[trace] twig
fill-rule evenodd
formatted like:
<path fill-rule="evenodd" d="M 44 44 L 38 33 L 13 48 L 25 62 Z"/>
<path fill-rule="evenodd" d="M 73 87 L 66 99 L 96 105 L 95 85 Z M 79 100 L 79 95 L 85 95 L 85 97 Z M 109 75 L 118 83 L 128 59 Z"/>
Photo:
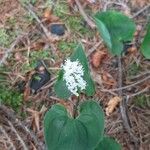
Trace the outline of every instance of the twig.
<path fill-rule="evenodd" d="M 119 74 L 118 81 L 119 79 L 118 83 L 120 90 L 117 92 L 119 92 L 119 96 L 123 99 L 122 100 L 120 104 L 120 109 L 121 115 L 123 122 L 123 124 L 126 130 L 134 142 L 135 143 L 135 147 L 137 147 L 137 140 L 135 136 L 133 134 L 131 130 L 129 119 L 127 112 L 126 103 L 124 96 L 123 98 L 122 88 L 121 90 L 122 84 L 123 75 L 122 72 L 122 67 L 121 56 L 119 56 L 118 59 Z"/>
<path fill-rule="evenodd" d="M 33 7 L 30 3 L 27 7 L 27 5 L 23 5 L 32 15 L 34 17 L 41 27 L 44 33 L 49 40 L 51 40 L 51 35 L 47 28 L 46 28 L 40 20 L 38 16 L 37 16 L 33 10 Z"/>
<path fill-rule="evenodd" d="M 28 38 L 27 41 L 28 45 L 27 52 L 27 64 L 29 65 L 30 64 L 29 60 L 31 47 L 30 46 L 30 42 Z"/>
<path fill-rule="evenodd" d="M 12 130 L 16 135 L 18 139 L 22 145 L 22 146 L 24 150 L 28 150 L 27 146 L 26 145 L 20 136 L 17 132 L 12 123 L 8 120 L 8 122 Z"/>
<path fill-rule="evenodd" d="M 39 89 L 41 90 L 49 88 L 54 85 L 54 83 L 57 81 L 53 80 L 54 81 L 50 80 L 52 81 L 47 85 L 45 85 Z M 56 78 L 55 77 L 55 79 L 56 79 Z"/>
<path fill-rule="evenodd" d="M 52 96 L 49 97 L 49 98 L 59 102 L 61 101 L 59 98 Z"/>
<path fill-rule="evenodd" d="M 102 44 L 102 40 L 100 41 L 93 46 L 92 48 L 88 50 L 87 57 L 89 57 L 98 47 Z"/>
<path fill-rule="evenodd" d="M 123 79 L 122 70 L 122 65 L 121 58 L 119 55 L 118 60 L 118 66 L 119 74 L 117 75 L 119 75 L 118 79 L 118 83 L 119 87 L 120 88 L 118 92 L 119 92 L 119 96 L 122 97 L 122 88 L 121 90 L 122 86 L 122 77 Z M 129 125 L 128 120 L 126 114 L 125 106 L 124 99 L 122 99 L 122 101 L 120 105 L 120 109 L 123 121 L 124 124 L 127 129 L 130 128 Z"/>
<path fill-rule="evenodd" d="M 119 87 L 120 88 L 118 92 L 119 92 L 119 96 L 122 97 L 122 88 L 121 90 L 122 86 L 122 77 L 123 79 L 122 71 L 122 67 L 121 56 L 119 56 L 118 59 L 118 66 L 119 74 L 117 75 L 119 75 L 118 79 L 118 83 Z"/>
<path fill-rule="evenodd" d="M 78 7 L 81 14 L 87 23 L 92 29 L 96 28 L 96 26 L 94 22 L 87 16 L 82 7 L 79 1 L 77 0 L 75 0 L 76 3 Z"/>
<path fill-rule="evenodd" d="M 135 76 L 131 76 L 129 79 L 131 80 L 139 78 L 148 74 L 150 74 L 150 71 L 146 71 L 148 72 L 144 72 Z"/>
<path fill-rule="evenodd" d="M 29 134 L 31 138 L 32 138 L 38 149 L 39 150 L 44 150 L 44 149 L 40 142 L 31 130 L 29 129 L 24 125 L 23 124 L 23 123 L 19 121 L 17 122 L 20 127 L 26 132 L 28 133 L 28 136 Z"/>
<path fill-rule="evenodd" d="M 141 90 L 138 92 L 131 95 L 128 95 L 128 98 L 134 97 L 143 93 L 148 92 L 149 88 L 150 87 L 148 87 L 144 88 L 143 90 Z"/>
<path fill-rule="evenodd" d="M 6 59 L 7 59 L 9 54 L 12 52 L 15 47 L 20 41 L 20 39 L 24 36 L 20 36 L 20 34 L 12 44 L 10 48 L 6 50 L 4 55 L 0 61 L 0 67 L 4 62 L 5 64 Z"/>
<path fill-rule="evenodd" d="M 123 90 L 133 87 L 145 81 L 150 79 L 150 74 L 147 78 L 146 76 L 145 78 L 134 83 L 123 87 L 111 89 L 107 90 L 108 89 L 101 89 L 105 92 L 112 92 L 116 91 Z"/>
<path fill-rule="evenodd" d="M 38 150 L 43 150 L 45 149 L 43 144 L 41 143 L 43 142 L 40 142 L 33 132 L 34 131 L 30 131 L 32 130 L 28 129 L 26 125 L 24 125 L 24 123 L 17 119 L 16 118 L 16 117 L 13 111 L 9 109 L 4 105 L 0 105 L 0 114 L 2 111 L 9 120 L 10 121 L 14 123 L 16 125 L 14 126 L 20 128 L 20 130 L 22 130 L 26 133 L 28 134 L 26 135 L 30 135 L 27 137 L 32 137 L 29 139 L 32 139 Z"/>
<path fill-rule="evenodd" d="M 108 6 L 108 5 L 113 4 L 121 6 L 126 9 L 127 7 L 128 9 L 127 5 L 126 5 L 123 3 L 113 2 L 109 1 L 105 3 L 107 4 L 104 5 L 103 11 L 106 11 Z"/>
<path fill-rule="evenodd" d="M 150 4 L 148 4 L 148 5 L 141 9 L 132 16 L 132 18 L 135 18 L 136 17 L 144 11 L 148 9 L 150 6 Z"/>
<path fill-rule="evenodd" d="M 17 150 L 16 149 L 12 141 L 5 130 L 2 126 L 0 126 L 0 130 L 3 134 L 3 137 L 4 135 L 6 139 L 5 140 L 7 139 L 7 143 L 8 141 L 10 145 L 9 149 L 13 150 Z"/>

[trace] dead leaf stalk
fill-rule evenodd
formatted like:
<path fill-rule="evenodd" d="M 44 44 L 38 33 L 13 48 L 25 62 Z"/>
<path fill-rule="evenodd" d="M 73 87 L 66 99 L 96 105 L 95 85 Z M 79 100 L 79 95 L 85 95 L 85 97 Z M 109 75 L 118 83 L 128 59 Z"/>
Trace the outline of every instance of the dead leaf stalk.
<path fill-rule="evenodd" d="M 137 85 L 142 83 L 150 79 L 150 75 L 134 83 L 123 87 L 111 89 L 109 90 L 105 89 L 101 89 L 105 92 L 110 92 L 108 93 L 116 91 L 123 90 L 133 87 L 137 86 Z"/>
<path fill-rule="evenodd" d="M 23 140 L 17 132 L 13 125 L 9 120 L 8 122 L 12 130 L 16 135 L 22 146 L 24 150 L 28 150 L 27 146 L 26 145 Z"/>
<path fill-rule="evenodd" d="M 0 126 L 0 130 L 3 135 L 3 137 L 4 135 L 6 139 L 4 140 L 6 141 L 7 138 L 7 143 L 9 143 L 9 149 L 13 150 L 17 150 L 16 149 L 12 141 L 5 130 L 2 126 Z"/>
<path fill-rule="evenodd" d="M 15 47 L 20 41 L 20 38 L 21 40 L 23 36 L 21 35 L 19 35 L 12 44 L 10 48 L 6 50 L 1 60 L 0 61 L 0 66 L 6 62 L 6 60 L 11 52 L 13 51 Z"/>
<path fill-rule="evenodd" d="M 33 7 L 30 3 L 27 7 L 27 5 L 23 5 L 23 7 L 29 11 L 38 23 L 42 29 L 44 33 L 48 39 L 51 39 L 51 35 L 47 28 L 45 27 L 39 18 L 33 10 Z"/>
<path fill-rule="evenodd" d="M 77 0 L 75 0 L 76 3 L 78 7 L 81 14 L 87 23 L 92 29 L 96 28 L 96 26 L 94 22 L 88 17 L 83 8 L 81 5 L 81 3 Z"/>
<path fill-rule="evenodd" d="M 90 48 L 87 54 L 87 58 L 88 57 L 101 45 L 103 41 L 102 40 L 97 43 L 95 44 L 94 45 L 91 49 Z"/>
<path fill-rule="evenodd" d="M 135 18 L 148 9 L 149 9 L 150 5 L 149 3 L 148 5 L 147 5 L 141 9 L 132 16 L 132 18 Z"/>
<path fill-rule="evenodd" d="M 123 93 L 121 88 L 123 83 L 122 82 L 123 77 L 122 70 L 123 72 L 122 67 L 122 63 L 121 56 L 119 56 L 118 59 L 118 72 L 119 70 L 118 74 L 119 78 L 118 76 L 118 85 L 120 89 L 118 92 L 120 97 L 122 98 L 122 100 L 120 104 L 120 109 L 121 115 L 123 122 L 123 124 L 126 130 L 130 136 L 133 141 L 135 145 L 136 150 L 138 145 L 137 141 L 138 142 L 136 137 L 134 135 L 131 130 L 130 124 L 130 120 L 128 115 L 127 112 L 127 106 L 125 98 L 123 97 Z"/>

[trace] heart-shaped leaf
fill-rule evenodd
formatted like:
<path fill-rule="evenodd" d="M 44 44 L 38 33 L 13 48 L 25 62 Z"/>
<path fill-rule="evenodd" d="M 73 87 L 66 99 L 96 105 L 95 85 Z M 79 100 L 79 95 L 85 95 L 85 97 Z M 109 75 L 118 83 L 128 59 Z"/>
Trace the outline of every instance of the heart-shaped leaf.
<path fill-rule="evenodd" d="M 113 55 L 121 55 L 121 54 L 123 50 L 123 42 L 130 41 L 132 40 L 134 32 L 135 32 L 135 25 L 133 21 L 129 18 L 121 13 L 116 11 L 108 11 L 104 12 L 98 12 L 94 17 L 98 30 L 99 31 L 102 38 L 108 47 L 110 51 Z"/>
<path fill-rule="evenodd" d="M 95 150 L 121 150 L 121 145 L 114 139 L 110 137 L 104 137 L 102 141 L 100 141 L 100 142 Z"/>
<path fill-rule="evenodd" d="M 86 86 L 85 90 L 82 91 L 88 96 L 92 96 L 95 92 L 95 88 L 93 80 L 91 78 L 88 65 L 88 61 L 84 52 L 82 45 L 80 44 L 75 50 L 73 54 L 70 56 L 70 60 L 72 61 L 76 61 L 78 60 L 83 67 L 84 70 L 84 74 L 83 78 L 86 82 Z M 55 92 L 57 96 L 63 99 L 67 99 L 72 95 L 74 94 L 72 93 L 71 93 L 66 85 L 66 81 L 63 78 L 64 71 L 62 69 L 59 73 L 59 75 L 54 88 L 55 88 Z M 79 92 L 81 92 L 80 89 Z"/>
<path fill-rule="evenodd" d="M 142 43 L 141 48 L 140 47 L 142 54 L 146 57 L 144 58 L 150 59 L 150 25 L 149 23 L 147 30 L 147 32 Z"/>
<path fill-rule="evenodd" d="M 48 150 L 93 150 L 102 138 L 103 137 L 104 129 L 104 114 L 102 109 L 97 102 L 93 101 L 85 101 L 80 105 L 79 116 L 75 118 L 75 119 L 70 116 L 64 106 L 59 104 L 53 105 L 51 109 L 46 113 L 44 121 L 44 131 L 45 139 Z"/>

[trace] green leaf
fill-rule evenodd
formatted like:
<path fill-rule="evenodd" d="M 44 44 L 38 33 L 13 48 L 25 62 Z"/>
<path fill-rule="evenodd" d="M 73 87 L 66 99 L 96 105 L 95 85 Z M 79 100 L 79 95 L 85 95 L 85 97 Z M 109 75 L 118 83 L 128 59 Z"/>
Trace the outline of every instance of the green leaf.
<path fill-rule="evenodd" d="M 116 11 L 108 11 L 104 12 L 98 12 L 94 17 L 98 30 L 99 31 L 101 36 L 105 43 L 108 47 L 111 53 L 111 54 L 116 55 L 121 55 L 121 54 L 123 50 L 123 42 L 131 41 L 133 37 L 133 35 L 135 31 L 135 25 L 133 21 L 129 18 L 121 13 Z"/>
<path fill-rule="evenodd" d="M 87 96 L 92 96 L 95 92 L 95 86 L 93 80 L 92 81 L 88 65 L 88 60 L 84 52 L 82 45 L 81 44 L 79 45 L 78 46 L 75 52 L 71 55 L 70 59 L 73 61 L 79 60 L 78 61 L 83 65 L 84 71 L 84 75 L 83 77 L 86 82 L 87 82 L 87 86 L 86 87 L 85 92 Z"/>
<path fill-rule="evenodd" d="M 59 104 L 53 105 L 51 109 L 46 113 L 44 120 L 44 134 L 46 143 L 48 150 L 93 150 L 102 138 L 104 131 L 104 114 L 102 109 L 97 102 L 93 101 L 86 101 L 81 104 L 79 112 L 79 116 L 74 119 L 70 115 L 64 107 L 64 106 Z"/>
<path fill-rule="evenodd" d="M 61 98 L 66 99 L 70 97 L 72 93 L 69 91 L 66 85 L 66 83 L 63 79 L 63 70 L 60 70 L 58 78 L 54 86 L 55 92 L 57 96 Z"/>
<path fill-rule="evenodd" d="M 107 29 L 107 28 L 103 22 L 99 19 L 98 19 L 95 17 L 96 24 L 101 35 L 101 36 L 105 42 L 107 46 L 111 49 L 112 47 L 111 38 L 108 30 Z"/>
<path fill-rule="evenodd" d="M 82 45 L 80 44 L 75 50 L 73 54 L 70 57 L 71 61 L 75 61 L 78 60 L 82 65 L 84 69 L 84 74 L 83 78 L 86 82 L 87 83 L 86 88 L 83 92 L 88 96 L 92 96 L 95 92 L 95 86 L 93 80 L 91 78 L 89 69 L 88 65 L 88 61 L 84 52 Z M 64 99 L 68 99 L 72 94 L 68 89 L 66 85 L 66 83 L 63 79 L 63 71 L 62 69 L 59 73 L 58 79 L 55 84 L 54 88 L 57 96 Z M 80 90 L 79 92 L 81 92 Z"/>
<path fill-rule="evenodd" d="M 149 23 L 147 30 L 147 32 L 145 36 L 140 49 L 141 49 L 141 51 L 145 58 L 150 59 L 150 25 Z"/>
<path fill-rule="evenodd" d="M 102 141 L 100 141 L 100 142 L 95 150 L 121 150 L 122 149 L 120 144 L 114 139 L 110 137 L 104 137 Z"/>

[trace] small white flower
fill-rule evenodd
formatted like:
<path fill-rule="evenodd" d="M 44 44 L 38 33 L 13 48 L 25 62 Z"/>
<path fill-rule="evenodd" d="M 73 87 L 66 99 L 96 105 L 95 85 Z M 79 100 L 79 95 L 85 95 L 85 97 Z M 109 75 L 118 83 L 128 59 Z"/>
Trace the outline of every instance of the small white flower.
<path fill-rule="evenodd" d="M 62 67 L 64 71 L 63 80 L 67 81 L 66 82 L 66 84 L 68 88 L 71 92 L 77 96 L 79 96 L 78 92 L 79 88 L 80 90 L 84 90 L 86 87 L 86 82 L 83 78 L 84 74 L 84 70 L 82 65 L 81 64 L 78 60 L 76 61 L 70 61 L 70 59 L 67 59 Z"/>

